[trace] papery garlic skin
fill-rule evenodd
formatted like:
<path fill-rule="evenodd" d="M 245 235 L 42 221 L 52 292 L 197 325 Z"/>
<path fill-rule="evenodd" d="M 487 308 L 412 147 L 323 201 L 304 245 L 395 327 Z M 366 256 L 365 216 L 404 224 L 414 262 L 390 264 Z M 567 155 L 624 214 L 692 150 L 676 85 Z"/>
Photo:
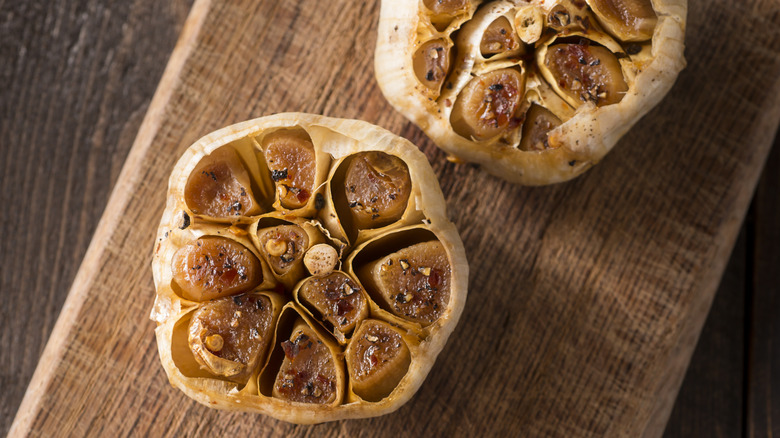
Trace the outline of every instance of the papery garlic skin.
<path fill-rule="evenodd" d="M 382 91 L 393 107 L 419 126 L 439 147 L 457 158 L 483 165 L 486 171 L 512 182 L 527 185 L 542 185 L 566 181 L 579 175 L 601 160 L 627 131 L 665 96 L 686 64 L 683 55 L 687 0 L 652 0 L 653 13 L 645 11 L 647 0 L 593 0 L 578 2 L 567 0 L 521 0 L 471 1 L 469 9 L 457 14 L 445 27 L 441 22 L 433 23 L 431 12 L 418 0 L 382 0 L 375 57 L 376 77 Z M 541 150 L 522 142 L 522 122 L 506 125 L 481 135 L 471 130 L 458 128 L 459 118 L 452 115 L 459 110 L 459 100 L 476 78 L 502 68 L 519 68 L 527 75 L 525 91 L 516 117 L 520 119 L 534 105 L 542 106 L 562 122 L 550 130 Z M 536 53 L 547 49 L 557 37 L 559 43 L 574 43 L 581 38 L 591 41 L 591 45 L 614 52 L 626 84 L 607 89 L 592 88 L 592 102 L 581 102 L 561 90 L 545 67 L 536 60 Z M 432 93 L 430 87 L 419 80 L 414 67 L 414 55 L 419 48 L 433 40 L 450 51 L 449 69 L 438 92 Z M 483 36 L 498 19 L 511 22 L 523 48 L 521 55 L 507 56 L 485 54 Z M 635 22 L 610 25 L 606 10 L 613 10 L 612 3 L 631 2 L 624 10 L 642 12 Z"/>

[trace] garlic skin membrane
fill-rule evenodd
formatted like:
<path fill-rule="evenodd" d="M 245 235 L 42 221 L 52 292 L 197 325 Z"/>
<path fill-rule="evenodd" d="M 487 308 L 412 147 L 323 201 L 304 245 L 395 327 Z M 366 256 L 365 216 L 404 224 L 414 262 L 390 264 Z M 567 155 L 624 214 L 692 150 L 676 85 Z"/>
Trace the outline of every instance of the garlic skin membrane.
<path fill-rule="evenodd" d="M 621 4 L 621 0 L 600 1 L 544 0 L 471 0 L 469 9 L 455 16 L 444 26 L 439 16 L 433 23 L 430 11 L 418 0 L 382 0 L 375 57 L 376 79 L 383 93 L 393 107 L 420 127 L 437 146 L 458 159 L 481 164 L 486 171 L 511 182 L 526 185 L 542 185 L 567 181 L 581 174 L 602 159 L 628 130 L 664 97 L 685 65 L 683 54 L 687 0 L 652 0 L 653 15 L 646 11 L 634 22 L 627 20 L 637 32 L 621 31 L 617 24 L 607 28 L 603 23 L 615 18 L 605 15 L 605 4 Z M 528 110 L 535 104 L 550 111 L 561 123 L 550 130 L 545 141 L 533 143 L 546 145 L 544 149 L 525 146 L 521 139 L 524 128 L 512 125 L 500 134 L 489 136 L 475 136 L 453 127 L 452 116 L 464 91 L 474 78 L 505 68 L 519 68 L 526 74 L 527 80 L 520 110 Z M 609 104 L 587 102 L 573 106 L 570 98 L 549 82 L 549 71 L 539 63 L 537 54 L 551 45 L 577 43 L 582 40 L 594 47 L 612 52 L 619 63 L 626 89 L 615 87 L 622 95 L 616 103 L 610 97 Z M 432 95 L 429 88 L 421 84 L 414 72 L 413 56 L 417 48 L 434 39 L 444 46 L 452 45 L 449 70 L 438 95 Z M 511 56 L 482 54 L 483 35 L 496 20 L 506 23 L 501 17 L 513 25 L 522 47 L 519 54 Z M 628 2 L 623 11 L 641 10 L 635 4 L 645 4 L 644 0 L 622 0 Z"/>
<path fill-rule="evenodd" d="M 468 267 L 463 246 L 455 226 L 447 219 L 446 205 L 437 180 L 424 154 L 415 145 L 383 129 L 364 122 L 297 113 L 284 113 L 239 123 L 208 134 L 186 150 L 171 172 L 166 203 L 155 243 L 152 268 L 156 290 L 155 302 L 150 317 L 157 323 L 156 334 L 160 359 L 171 385 L 202 404 L 219 409 L 260 413 L 288 422 L 306 424 L 383 415 L 398 409 L 418 391 L 461 316 L 467 295 Z M 448 301 L 429 325 L 391 314 L 367 292 L 357 272 L 374 260 L 386 256 L 413 244 L 434 240 L 443 247 L 450 270 Z M 228 304 L 227 311 L 207 313 L 202 310 L 215 302 L 210 295 L 186 293 L 176 281 L 176 253 L 198 241 L 225 239 L 245 247 L 259 262 L 260 284 L 248 291 L 227 290 L 216 299 Z M 406 208 L 397 209 L 392 221 L 372 228 L 360 228 L 353 223 L 344 192 L 348 165 L 362 154 L 378 152 L 402 161 L 408 175 Z M 245 216 L 240 214 L 228 219 L 195 215 L 185 201 L 185 187 L 192 173 L 213 156 L 219 157 L 226 147 L 234 150 L 245 167 L 258 208 Z M 367 400 L 353 391 L 344 356 L 365 321 L 378 321 L 401 335 L 406 349 L 397 362 L 400 368 L 382 371 L 393 376 L 393 384 L 371 389 L 372 381 L 356 388 Z M 300 205 L 284 205 L 277 188 L 285 169 L 271 168 L 264 157 L 263 139 L 275 138 L 274 132 L 306 133 L 314 149 L 313 191 Z M 335 395 L 322 404 L 309 402 L 325 392 L 322 387 L 303 385 L 293 386 L 304 396 L 285 400 L 274 389 L 285 360 L 295 356 L 295 348 L 309 346 L 295 331 L 304 325 L 310 339 L 322 341 L 331 355 Z M 218 355 L 232 347 L 229 329 L 242 332 L 242 339 L 265 339 L 264 331 L 245 326 L 247 312 L 236 305 L 247 305 L 246 296 L 263 296 L 263 309 L 272 320 L 271 342 L 256 350 L 260 356 L 244 368 L 241 362 L 222 360 Z M 337 272 L 350 278 L 355 287 L 338 289 L 333 301 L 336 316 L 357 315 L 338 329 L 298 291 L 307 282 Z M 324 247 L 338 259 L 321 271 L 305 261 L 309 255 L 321 255 Z M 290 263 L 299 263 L 299 251 L 304 251 L 303 268 L 294 272 L 279 268 L 274 258 L 290 257 Z M 211 329 L 201 317 L 213 313 L 229 315 L 224 324 Z M 339 314 L 339 304 L 355 305 L 357 294 L 365 304 L 359 309 Z M 269 239 L 261 239 L 265 230 L 280 231 Z M 286 238 L 288 230 L 298 232 L 297 238 Z"/>

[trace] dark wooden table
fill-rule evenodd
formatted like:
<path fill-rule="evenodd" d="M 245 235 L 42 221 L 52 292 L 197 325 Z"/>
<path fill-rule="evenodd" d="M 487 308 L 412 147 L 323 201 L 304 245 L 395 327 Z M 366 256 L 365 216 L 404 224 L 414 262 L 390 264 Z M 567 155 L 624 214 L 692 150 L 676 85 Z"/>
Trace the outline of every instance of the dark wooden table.
<path fill-rule="evenodd" d="M 0 256 L 0 433 L 7 433 L 47 340 L 156 87 L 190 6 L 189 0 L 166 2 L 135 0 L 108 4 L 95 0 L 0 2 L 0 173 L 2 234 Z M 776 141 L 695 352 L 665 434 L 669 437 L 714 436 L 770 436 L 780 434 L 780 319 L 775 317 L 780 305 L 780 150 Z M 778 34 L 776 16 L 769 31 Z"/>

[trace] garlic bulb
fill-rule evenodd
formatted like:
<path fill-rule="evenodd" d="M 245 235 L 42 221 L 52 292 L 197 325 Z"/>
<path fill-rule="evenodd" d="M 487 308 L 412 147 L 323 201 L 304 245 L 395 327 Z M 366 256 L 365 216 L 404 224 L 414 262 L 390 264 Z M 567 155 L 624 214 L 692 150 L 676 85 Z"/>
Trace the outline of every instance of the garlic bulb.
<path fill-rule="evenodd" d="M 541 185 L 570 180 L 600 161 L 626 132 L 667 94 L 684 65 L 683 42 L 687 5 L 686 0 L 382 0 L 375 58 L 376 78 L 386 98 L 400 112 L 419 126 L 438 146 L 456 158 L 481 164 L 487 171 L 512 182 L 527 185 Z"/>
<path fill-rule="evenodd" d="M 400 407 L 417 391 L 457 323 L 465 303 L 468 271 L 463 245 L 453 224 L 448 221 L 443 196 L 427 159 L 414 145 L 384 130 L 363 122 L 292 113 L 280 114 L 236 124 L 207 135 L 186 150 L 171 174 L 165 211 L 158 232 L 153 261 L 156 298 L 151 317 L 158 325 L 156 331 L 160 358 L 171 384 L 192 398 L 210 407 L 263 413 L 289 422 L 310 423 L 383 415 Z"/>

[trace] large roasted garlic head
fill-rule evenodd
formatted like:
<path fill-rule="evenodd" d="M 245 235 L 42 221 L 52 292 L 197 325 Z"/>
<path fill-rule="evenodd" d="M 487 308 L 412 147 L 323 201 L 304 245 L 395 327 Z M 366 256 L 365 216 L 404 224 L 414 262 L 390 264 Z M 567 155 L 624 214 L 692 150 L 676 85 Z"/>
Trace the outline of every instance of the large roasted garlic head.
<path fill-rule="evenodd" d="M 205 136 L 188 149 L 173 169 L 152 262 L 157 297 L 150 317 L 158 323 L 156 334 L 161 360 L 171 384 L 199 402 L 216 408 L 258 412 L 291 422 L 310 423 L 383 415 L 403 405 L 419 388 L 460 317 L 466 298 L 468 269 L 463 245 L 453 224 L 447 219 L 445 201 L 426 157 L 410 142 L 364 122 L 293 113 L 270 116 L 233 125 Z"/>
<path fill-rule="evenodd" d="M 577 176 L 602 159 L 615 143 L 668 92 L 680 71 L 685 67 L 682 48 L 688 0 L 382 0 L 375 60 L 376 77 L 385 96 L 396 109 L 419 126 L 442 149 L 457 158 L 482 164 L 487 171 L 517 184 L 536 185 L 560 182 Z"/>

